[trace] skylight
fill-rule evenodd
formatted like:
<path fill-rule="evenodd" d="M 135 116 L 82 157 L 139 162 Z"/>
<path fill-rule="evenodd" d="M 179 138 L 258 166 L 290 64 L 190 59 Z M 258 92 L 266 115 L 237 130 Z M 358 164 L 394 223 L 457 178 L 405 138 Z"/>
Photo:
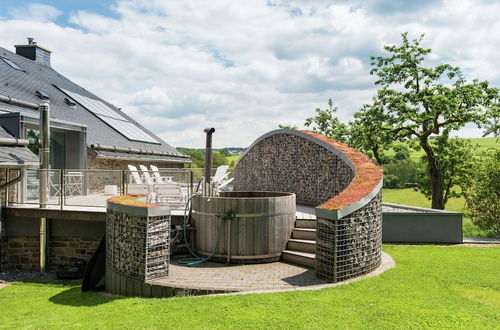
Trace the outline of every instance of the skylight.
<path fill-rule="evenodd" d="M 20 71 L 24 71 L 23 69 L 14 62 L 6 58 L 2 57 L 0 57 L 4 62 L 13 68 Z"/>
<path fill-rule="evenodd" d="M 76 107 L 77 103 L 75 102 L 69 98 L 65 98 L 64 100 L 66 104 L 70 106 L 71 107 Z"/>
<path fill-rule="evenodd" d="M 50 99 L 48 95 L 45 92 L 37 90 L 35 93 L 40 99 L 44 100 L 48 100 Z"/>
<path fill-rule="evenodd" d="M 95 115 L 129 140 L 160 144 L 157 140 L 121 115 L 115 110 L 98 100 L 81 95 L 58 87 L 64 93 L 83 107 Z"/>

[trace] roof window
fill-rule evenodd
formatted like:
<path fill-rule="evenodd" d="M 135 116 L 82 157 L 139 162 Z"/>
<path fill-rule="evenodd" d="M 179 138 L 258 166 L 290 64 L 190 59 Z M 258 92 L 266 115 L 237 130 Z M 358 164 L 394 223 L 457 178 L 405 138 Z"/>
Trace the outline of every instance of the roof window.
<path fill-rule="evenodd" d="M 35 93 L 40 99 L 44 100 L 48 100 L 50 99 L 48 95 L 44 92 L 42 91 L 38 91 L 38 89 Z"/>
<path fill-rule="evenodd" d="M 64 100 L 66 104 L 73 108 L 76 108 L 77 104 L 77 103 L 69 98 L 65 98 Z"/>
<path fill-rule="evenodd" d="M 13 68 L 20 71 L 24 71 L 21 67 L 11 60 L 3 57 L 0 57 L 4 62 Z"/>

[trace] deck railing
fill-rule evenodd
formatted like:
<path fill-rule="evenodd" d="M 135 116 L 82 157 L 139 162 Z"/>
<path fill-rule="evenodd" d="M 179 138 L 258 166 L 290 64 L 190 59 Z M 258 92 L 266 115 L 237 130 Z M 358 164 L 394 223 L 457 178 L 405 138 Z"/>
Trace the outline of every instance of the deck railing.
<path fill-rule="evenodd" d="M 201 191 L 200 184 L 204 171 L 200 168 L 160 168 L 157 173 L 149 170 L 148 175 L 139 170 L 135 172 L 127 170 L 60 169 L 46 170 L 48 179 L 47 190 L 47 206 L 51 208 L 80 207 L 105 207 L 107 198 L 115 195 L 132 194 L 153 194 L 156 202 L 166 204 L 175 209 L 183 209 L 189 196 L 196 192 Z M 15 188 L 11 188 L 9 192 L 8 204 L 15 204 L 39 205 L 39 191 L 40 177 L 43 170 L 37 169 L 28 169 L 25 178 Z M 228 178 L 232 178 L 232 171 L 230 171 Z M 212 169 L 212 176 L 216 170 Z"/>

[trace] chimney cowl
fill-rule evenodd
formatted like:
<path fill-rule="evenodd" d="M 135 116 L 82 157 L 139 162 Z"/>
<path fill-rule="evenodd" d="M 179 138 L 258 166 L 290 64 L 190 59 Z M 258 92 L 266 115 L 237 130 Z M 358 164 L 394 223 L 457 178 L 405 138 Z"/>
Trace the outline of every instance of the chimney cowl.
<path fill-rule="evenodd" d="M 49 67 L 51 66 L 50 62 L 50 58 L 51 50 L 50 50 L 39 45 L 34 40 L 34 38 L 28 37 L 28 45 L 15 45 L 16 50 L 16 54 L 24 57 L 34 61 L 39 64 L 44 65 Z"/>

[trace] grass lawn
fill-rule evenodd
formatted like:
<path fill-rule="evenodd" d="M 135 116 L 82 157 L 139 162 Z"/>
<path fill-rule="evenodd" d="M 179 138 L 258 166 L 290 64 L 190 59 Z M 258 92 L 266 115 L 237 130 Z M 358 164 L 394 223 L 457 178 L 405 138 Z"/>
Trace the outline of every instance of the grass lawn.
<path fill-rule="evenodd" d="M 95 293 L 81 294 L 79 285 L 17 283 L 0 290 L 0 328 L 121 328 L 316 328 L 453 328 L 474 329 L 497 328 L 500 322 L 500 247 L 483 248 L 450 246 L 396 246 L 386 245 L 383 249 L 395 259 L 397 266 L 379 276 L 343 286 L 315 291 L 300 291 L 277 293 L 207 297 L 184 297 L 165 299 L 151 299 L 108 297 Z"/>

